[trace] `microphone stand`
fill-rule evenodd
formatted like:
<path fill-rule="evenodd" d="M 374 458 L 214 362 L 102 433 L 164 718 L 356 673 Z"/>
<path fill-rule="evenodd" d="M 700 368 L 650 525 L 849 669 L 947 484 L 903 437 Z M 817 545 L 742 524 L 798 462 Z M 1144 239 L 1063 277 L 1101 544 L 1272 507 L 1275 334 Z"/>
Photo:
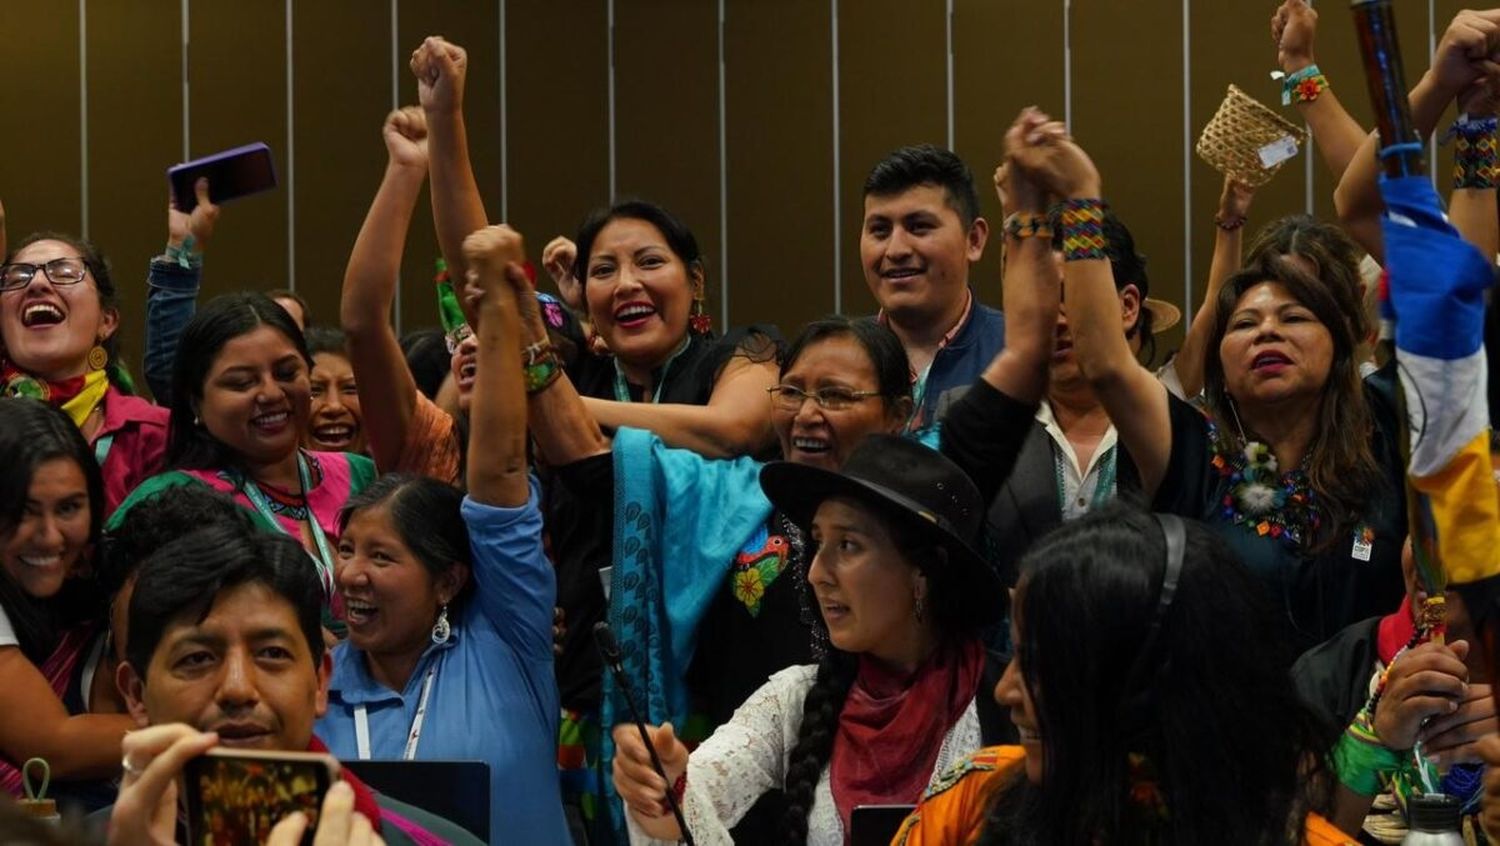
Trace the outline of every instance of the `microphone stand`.
<path fill-rule="evenodd" d="M 643 743 L 649 755 L 653 768 L 662 778 L 667 787 L 666 800 L 681 834 L 681 841 L 690 846 L 696 846 L 674 793 L 672 780 L 667 777 L 664 767 L 655 749 L 643 718 L 634 700 L 629 682 L 624 672 L 618 643 L 607 622 L 599 621 L 593 628 L 596 644 L 605 663 L 610 669 L 622 693 Z"/>

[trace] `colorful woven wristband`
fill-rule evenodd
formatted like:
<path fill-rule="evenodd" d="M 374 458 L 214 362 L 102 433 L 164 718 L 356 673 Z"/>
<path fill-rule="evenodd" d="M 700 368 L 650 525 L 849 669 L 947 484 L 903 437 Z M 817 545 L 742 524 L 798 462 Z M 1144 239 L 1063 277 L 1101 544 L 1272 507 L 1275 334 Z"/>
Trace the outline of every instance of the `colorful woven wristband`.
<path fill-rule="evenodd" d="M 524 374 L 525 388 L 527 394 L 534 394 L 546 389 L 558 379 L 562 373 L 561 361 L 554 352 L 550 350 L 534 363 L 524 366 L 523 370 Z"/>
<path fill-rule="evenodd" d="M 1003 229 L 1007 237 L 1019 240 L 1029 237 L 1038 237 L 1048 239 L 1052 237 L 1052 227 L 1048 218 L 1044 215 L 1021 212 L 1014 212 L 1006 218 L 1003 225 Z"/>
<path fill-rule="evenodd" d="M 1282 80 L 1282 105 L 1290 105 L 1294 100 L 1298 103 L 1309 103 L 1315 101 L 1321 93 L 1329 87 L 1327 80 L 1315 63 L 1286 76 Z"/>
<path fill-rule="evenodd" d="M 1106 243 L 1103 231 L 1104 214 L 1107 207 L 1103 200 L 1093 198 L 1064 200 L 1059 217 L 1065 261 L 1092 260 L 1107 260 Z"/>
<path fill-rule="evenodd" d="M 1455 138 L 1454 173 L 1454 189 L 1492 189 L 1497 187 L 1497 147 L 1495 135 L 1497 121 L 1495 117 L 1472 119 L 1462 114 L 1448 132 Z"/>

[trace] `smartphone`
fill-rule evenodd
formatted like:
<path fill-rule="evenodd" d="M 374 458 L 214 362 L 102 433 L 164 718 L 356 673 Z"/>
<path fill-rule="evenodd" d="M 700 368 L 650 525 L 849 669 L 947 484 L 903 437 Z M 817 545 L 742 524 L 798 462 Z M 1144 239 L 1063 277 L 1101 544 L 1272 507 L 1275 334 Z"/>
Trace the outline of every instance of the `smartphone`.
<path fill-rule="evenodd" d="M 850 846 L 888 846 L 898 832 L 903 822 L 915 809 L 916 805 L 859 805 L 854 808 L 851 814 Z"/>
<path fill-rule="evenodd" d="M 310 819 L 302 843 L 311 845 L 325 794 L 332 783 L 339 778 L 339 762 L 329 754 L 301 752 L 269 752 L 217 748 L 189 761 L 184 770 L 189 842 L 209 846 L 221 844 L 264 844 L 275 824 L 294 811 L 303 811 Z"/>
<path fill-rule="evenodd" d="M 167 170 L 175 207 L 185 213 L 191 213 L 197 203 L 194 187 L 198 179 L 206 177 L 209 181 L 210 200 L 215 204 L 275 188 L 277 181 L 271 150 L 265 143 L 258 142 L 214 154 L 200 159 L 175 165 Z"/>

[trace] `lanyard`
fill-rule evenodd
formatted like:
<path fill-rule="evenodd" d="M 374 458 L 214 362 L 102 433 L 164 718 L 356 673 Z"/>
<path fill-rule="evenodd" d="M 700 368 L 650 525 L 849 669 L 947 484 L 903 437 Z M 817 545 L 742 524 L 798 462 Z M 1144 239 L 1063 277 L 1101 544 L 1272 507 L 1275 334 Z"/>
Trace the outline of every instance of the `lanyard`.
<path fill-rule="evenodd" d="M 661 369 L 661 377 L 658 381 L 651 402 L 659 405 L 667 376 L 673 363 L 689 346 L 691 338 L 685 338 L 683 342 L 668 359 Z M 614 386 L 615 399 L 620 402 L 632 402 L 628 383 L 620 366 L 618 356 L 614 360 L 615 377 Z"/>
<path fill-rule="evenodd" d="M 115 434 L 111 433 L 98 438 L 95 442 L 95 455 L 97 463 L 102 470 L 112 446 Z"/>
<path fill-rule="evenodd" d="M 309 550 L 309 557 L 313 558 L 326 594 L 332 597 L 333 589 L 333 558 L 327 538 L 312 509 L 308 494 L 311 485 L 309 468 L 306 457 L 298 450 L 298 473 L 308 524 L 314 538 L 317 549 L 316 555 Z M 243 477 L 241 488 L 259 513 L 274 526 L 291 536 L 297 538 L 280 520 L 272 509 L 266 496 L 252 479 Z"/>
<path fill-rule="evenodd" d="M 426 675 L 416 711 L 408 735 L 407 740 L 401 760 L 414 761 L 431 692 L 437 671 L 437 657 L 434 656 L 433 663 Z M 359 760 L 370 760 L 371 752 L 367 709 L 364 704 L 355 705 L 354 712 L 357 752 Z"/>
<path fill-rule="evenodd" d="M 1111 447 L 1100 460 L 1098 466 L 1099 470 L 1098 477 L 1089 508 L 1092 510 L 1101 506 L 1110 500 L 1116 493 L 1117 445 Z M 1068 512 L 1068 500 L 1063 462 L 1067 460 L 1060 450 L 1054 446 L 1054 465 L 1057 491 L 1061 508 L 1064 514 Z M 1080 478 L 1080 494 L 1087 479 L 1086 475 Z"/>

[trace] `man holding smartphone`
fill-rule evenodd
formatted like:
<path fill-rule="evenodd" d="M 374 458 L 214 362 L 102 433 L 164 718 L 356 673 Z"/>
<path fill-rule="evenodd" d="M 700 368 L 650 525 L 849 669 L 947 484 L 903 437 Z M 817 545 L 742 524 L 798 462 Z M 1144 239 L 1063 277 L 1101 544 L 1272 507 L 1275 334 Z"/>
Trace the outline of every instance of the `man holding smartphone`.
<path fill-rule="evenodd" d="M 188 762 L 214 747 L 265 752 L 327 752 L 312 730 L 315 720 L 325 712 L 331 663 L 321 637 L 322 590 L 301 546 L 284 535 L 254 532 L 230 523 L 206 527 L 169 543 L 142 565 L 129 605 L 129 641 L 116 678 L 131 714 L 143 730 L 127 735 L 122 743 L 124 776 L 117 803 L 108 811 L 110 843 L 188 843 L 179 823 L 179 778 Z M 317 842 L 410 844 L 434 836 L 458 845 L 481 842 L 448 820 L 375 793 L 347 773 L 327 791 Z M 301 842 L 308 820 L 296 813 L 276 826 L 268 843 Z"/>

